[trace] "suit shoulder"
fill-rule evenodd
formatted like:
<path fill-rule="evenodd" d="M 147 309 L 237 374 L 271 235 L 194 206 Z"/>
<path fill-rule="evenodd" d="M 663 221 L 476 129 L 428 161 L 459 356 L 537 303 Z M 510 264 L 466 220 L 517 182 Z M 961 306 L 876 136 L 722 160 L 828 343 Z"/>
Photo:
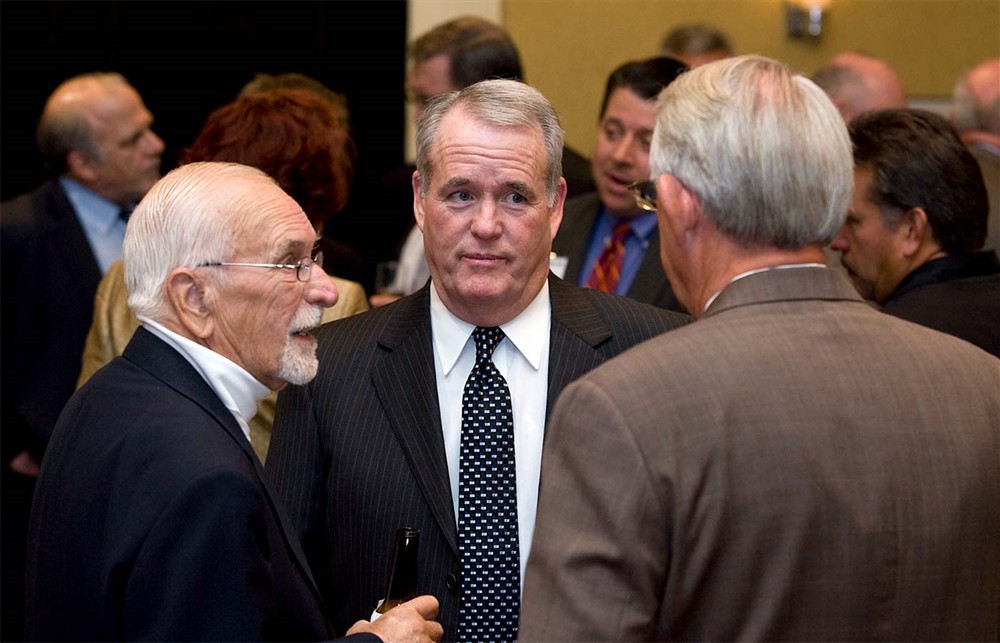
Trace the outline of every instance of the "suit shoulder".
<path fill-rule="evenodd" d="M 582 289 L 610 320 L 622 323 L 635 323 L 658 324 L 663 326 L 667 330 L 681 327 L 692 322 L 692 318 L 686 314 L 662 308 L 646 303 L 637 301 L 631 298 L 589 289 Z"/>
<path fill-rule="evenodd" d="M 16 234 L 24 234 L 35 231 L 41 232 L 68 211 L 72 211 L 72 207 L 57 181 L 48 181 L 32 191 L 20 195 L 0 203 L 0 221 L 5 235 Z"/>

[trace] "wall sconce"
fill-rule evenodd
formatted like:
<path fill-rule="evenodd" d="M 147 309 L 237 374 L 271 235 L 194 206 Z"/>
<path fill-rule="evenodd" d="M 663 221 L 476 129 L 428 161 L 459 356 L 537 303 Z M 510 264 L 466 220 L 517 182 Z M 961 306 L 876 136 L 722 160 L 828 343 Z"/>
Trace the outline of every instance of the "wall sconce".
<path fill-rule="evenodd" d="M 830 0 L 785 0 L 785 6 L 787 29 L 788 36 L 792 38 L 801 38 L 806 37 L 817 38 L 822 34 L 824 14 L 829 5 Z"/>

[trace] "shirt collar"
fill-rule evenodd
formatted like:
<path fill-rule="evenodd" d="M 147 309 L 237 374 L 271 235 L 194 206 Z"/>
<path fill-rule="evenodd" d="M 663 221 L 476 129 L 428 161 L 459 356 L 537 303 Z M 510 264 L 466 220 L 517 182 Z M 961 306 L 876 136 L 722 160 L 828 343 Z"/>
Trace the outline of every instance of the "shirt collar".
<path fill-rule="evenodd" d="M 638 215 L 629 219 L 632 234 L 640 240 L 645 241 L 656 231 L 657 225 L 656 212 L 650 212 L 644 211 Z M 606 221 L 609 230 L 613 230 L 614 226 L 623 218 L 614 215 L 603 206 L 600 213 Z"/>
<path fill-rule="evenodd" d="M 754 269 L 738 274 L 730 280 L 710 297 L 703 308 L 703 313 L 710 307 L 726 287 L 739 280 L 752 275 L 773 270 L 795 268 L 803 268 L 807 267 L 818 268 L 828 268 L 827 265 L 819 263 L 799 263 L 795 264 L 787 264 Z"/>
<path fill-rule="evenodd" d="M 103 234 L 108 234 L 120 220 L 119 213 L 121 206 L 109 200 L 72 179 L 67 177 L 60 177 L 59 182 L 78 215 L 81 219 L 86 221 L 92 228 Z"/>
<path fill-rule="evenodd" d="M 509 341 L 535 370 L 540 368 L 547 335 L 550 326 L 551 312 L 548 280 L 546 279 L 540 291 L 524 311 L 514 319 L 500 326 Z M 434 342 L 436 351 L 441 358 L 443 371 L 446 375 L 453 369 L 476 327 L 458 318 L 444 305 L 432 283 L 430 308 Z"/>
<path fill-rule="evenodd" d="M 183 356 L 206 381 L 230 412 L 236 416 L 248 440 L 250 439 L 248 422 L 256 415 L 258 401 L 264 398 L 271 391 L 239 365 L 220 354 L 177 333 L 170 330 L 158 322 L 145 316 L 137 316 L 148 330 L 169 344 Z"/>

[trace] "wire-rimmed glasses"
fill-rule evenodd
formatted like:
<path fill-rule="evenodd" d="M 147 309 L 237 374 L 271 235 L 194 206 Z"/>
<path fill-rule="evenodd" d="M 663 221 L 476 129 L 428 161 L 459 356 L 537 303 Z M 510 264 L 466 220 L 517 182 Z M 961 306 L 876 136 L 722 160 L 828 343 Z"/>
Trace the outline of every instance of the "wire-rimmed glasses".
<path fill-rule="evenodd" d="M 196 267 L 227 267 L 231 266 L 244 267 L 275 268 L 279 269 L 294 270 L 297 280 L 301 282 L 308 282 L 311 275 L 311 270 L 314 265 L 322 269 L 323 263 L 323 252 L 317 252 L 313 258 L 304 258 L 293 264 L 259 263 L 229 262 L 203 262 Z"/>
<path fill-rule="evenodd" d="M 631 183 L 627 188 L 632 191 L 636 204 L 642 209 L 648 211 L 657 211 L 657 192 L 655 182 L 651 180 L 646 181 L 639 181 Z"/>

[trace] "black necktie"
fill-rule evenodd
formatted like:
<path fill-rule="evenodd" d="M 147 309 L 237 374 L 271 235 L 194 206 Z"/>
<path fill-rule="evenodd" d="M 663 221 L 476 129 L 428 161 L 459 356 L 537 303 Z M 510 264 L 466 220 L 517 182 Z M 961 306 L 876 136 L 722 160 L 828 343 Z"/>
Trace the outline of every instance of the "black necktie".
<path fill-rule="evenodd" d="M 135 204 L 122 204 L 119 210 L 118 215 L 120 219 L 127 223 L 135 207 Z"/>
<path fill-rule="evenodd" d="M 463 394 L 459 493 L 459 542 L 463 565 L 462 592 L 458 638 L 462 641 L 512 641 L 516 639 L 519 611 L 520 569 L 513 421 L 510 393 L 506 382 L 492 361 L 492 353 L 504 336 L 502 329 L 477 327 L 473 333 L 476 346 L 476 362 L 468 378 Z"/>

